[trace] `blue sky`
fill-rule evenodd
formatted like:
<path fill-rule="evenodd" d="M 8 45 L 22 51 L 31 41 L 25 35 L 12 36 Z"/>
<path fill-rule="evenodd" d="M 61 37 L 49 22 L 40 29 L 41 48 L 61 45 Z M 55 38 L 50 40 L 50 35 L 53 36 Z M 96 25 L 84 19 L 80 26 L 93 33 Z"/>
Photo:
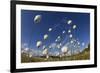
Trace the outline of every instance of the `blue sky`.
<path fill-rule="evenodd" d="M 81 48 L 79 49 L 82 49 L 86 47 L 90 42 L 90 14 L 88 13 L 81 13 L 77 12 L 79 13 L 71 12 L 58 12 L 48 11 L 44 11 L 28 10 L 21 10 L 21 44 L 23 45 L 25 42 L 27 45 L 27 47 L 37 50 L 42 50 L 41 47 L 39 48 L 36 47 L 36 43 L 39 39 L 40 40 L 44 43 L 43 44 L 48 46 L 53 43 L 55 43 L 55 39 L 60 35 L 62 39 L 62 41 L 60 42 L 62 42 L 66 39 L 67 39 L 66 42 L 66 44 L 69 40 L 69 34 L 67 33 L 68 29 L 71 29 L 73 37 L 73 38 L 78 39 L 78 40 L 80 43 Z M 37 15 L 41 15 L 42 17 L 40 22 L 36 24 L 34 21 L 34 17 Z M 48 34 L 49 35 L 48 39 L 44 41 L 43 38 L 44 34 Z M 72 22 L 69 26 L 66 22 L 69 20 L 72 20 Z M 72 26 L 75 25 L 78 27 L 76 29 L 72 29 Z M 47 30 L 50 28 L 52 28 L 52 31 L 50 32 Z M 62 34 L 63 29 L 64 30 L 67 32 L 64 34 Z M 81 43 L 84 42 L 85 44 L 85 46 L 82 46 Z M 55 50 L 57 49 L 53 50 L 53 51 L 57 51 Z"/>

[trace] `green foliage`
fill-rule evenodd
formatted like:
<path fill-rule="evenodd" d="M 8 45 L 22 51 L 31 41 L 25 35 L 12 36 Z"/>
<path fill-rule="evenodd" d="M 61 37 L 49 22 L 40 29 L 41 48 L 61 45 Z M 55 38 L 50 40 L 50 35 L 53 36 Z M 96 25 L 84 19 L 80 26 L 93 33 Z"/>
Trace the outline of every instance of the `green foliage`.
<path fill-rule="evenodd" d="M 60 58 L 59 56 L 51 56 L 47 59 L 46 60 L 45 56 L 37 57 L 33 57 L 29 58 L 28 54 L 23 53 L 22 55 L 21 53 L 21 61 L 22 63 L 35 62 L 45 62 L 50 61 L 48 62 L 53 61 L 65 61 L 78 60 L 86 60 L 90 59 L 90 45 L 88 45 L 88 48 L 86 48 L 81 52 L 78 54 L 73 55 L 69 56 L 64 56 Z"/>

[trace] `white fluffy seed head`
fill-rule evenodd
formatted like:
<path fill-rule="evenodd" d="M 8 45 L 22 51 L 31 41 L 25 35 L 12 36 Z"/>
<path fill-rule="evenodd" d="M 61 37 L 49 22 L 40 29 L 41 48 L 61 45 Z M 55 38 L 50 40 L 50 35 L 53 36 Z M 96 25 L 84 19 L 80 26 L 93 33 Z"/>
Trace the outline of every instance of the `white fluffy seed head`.
<path fill-rule="evenodd" d="M 45 40 L 49 37 L 48 36 L 46 33 L 44 36 L 44 40 Z"/>
<path fill-rule="evenodd" d="M 34 22 L 37 23 L 39 23 L 41 20 L 42 16 L 40 15 L 36 15 L 34 18 Z"/>
<path fill-rule="evenodd" d="M 42 45 L 42 41 L 37 41 L 37 42 L 36 46 L 39 47 Z"/>
<path fill-rule="evenodd" d="M 77 28 L 76 27 L 76 25 L 73 25 L 73 29 Z"/>
<path fill-rule="evenodd" d="M 48 49 L 44 49 L 42 53 L 43 55 L 47 55 L 48 53 Z"/>
<path fill-rule="evenodd" d="M 71 30 L 68 30 L 68 33 L 71 33 Z"/>
<path fill-rule="evenodd" d="M 72 20 L 69 20 L 68 19 L 67 24 L 71 24 L 72 22 Z"/>
<path fill-rule="evenodd" d="M 52 31 L 52 28 L 49 28 L 48 32 L 49 30 L 49 32 Z"/>
<path fill-rule="evenodd" d="M 65 46 L 61 48 L 61 51 L 64 53 L 66 53 L 68 50 L 67 46 Z"/>
<path fill-rule="evenodd" d="M 69 37 L 72 38 L 72 34 L 70 34 Z"/>

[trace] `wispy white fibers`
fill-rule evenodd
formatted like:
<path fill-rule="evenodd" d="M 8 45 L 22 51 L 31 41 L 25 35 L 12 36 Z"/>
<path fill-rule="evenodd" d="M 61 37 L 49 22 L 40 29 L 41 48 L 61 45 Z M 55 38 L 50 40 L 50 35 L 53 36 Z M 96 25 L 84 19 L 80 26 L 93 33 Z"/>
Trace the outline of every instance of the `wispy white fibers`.
<path fill-rule="evenodd" d="M 56 43 L 51 43 L 50 47 L 53 49 L 55 49 L 57 45 Z"/>
<path fill-rule="evenodd" d="M 58 36 L 55 41 L 56 42 L 62 41 L 61 40 L 61 36 Z"/>
<path fill-rule="evenodd" d="M 58 36 L 57 38 L 57 42 L 61 41 L 61 36 Z"/>

